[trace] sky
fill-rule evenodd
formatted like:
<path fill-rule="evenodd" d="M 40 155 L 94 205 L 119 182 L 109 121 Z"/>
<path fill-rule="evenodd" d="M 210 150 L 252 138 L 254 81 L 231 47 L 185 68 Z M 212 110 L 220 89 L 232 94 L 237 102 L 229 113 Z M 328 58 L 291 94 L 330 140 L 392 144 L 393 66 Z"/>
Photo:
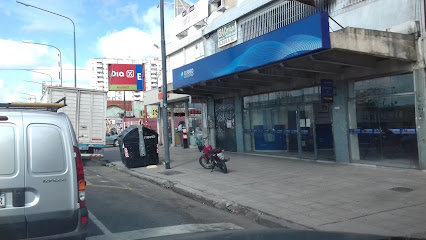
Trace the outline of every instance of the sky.
<path fill-rule="evenodd" d="M 42 82 L 48 82 L 59 83 L 59 63 L 58 52 L 55 48 L 39 45 L 23 43 L 23 41 L 53 45 L 62 52 L 63 86 L 74 87 L 74 61 L 73 26 L 70 20 L 30 7 L 19 4 L 15 1 L 7 0 L 0 0 L 0 103 L 9 102 L 26 102 L 29 96 L 35 96 L 39 102 L 42 92 Z M 71 18 L 75 24 L 76 46 L 77 88 L 89 88 L 89 82 L 88 59 L 93 58 L 122 58 L 143 59 L 149 57 L 161 57 L 161 52 L 153 44 L 160 46 L 160 11 L 157 7 L 159 0 L 61 0 L 21 0 L 21 1 Z M 172 4 L 165 4 L 166 43 L 172 38 L 174 12 Z"/>

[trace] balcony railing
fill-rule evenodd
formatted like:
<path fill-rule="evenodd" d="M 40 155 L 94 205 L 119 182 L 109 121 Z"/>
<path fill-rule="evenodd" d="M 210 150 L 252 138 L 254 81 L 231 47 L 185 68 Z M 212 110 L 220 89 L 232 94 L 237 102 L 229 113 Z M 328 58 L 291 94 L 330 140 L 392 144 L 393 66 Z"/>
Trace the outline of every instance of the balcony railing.
<path fill-rule="evenodd" d="M 243 41 L 244 42 L 272 31 L 285 26 L 321 11 L 325 11 L 328 5 L 328 0 L 316 0 L 316 7 L 309 6 L 298 2 L 292 1 L 283 1 L 271 7 L 266 9 L 247 19 L 243 20 L 239 22 L 239 36 L 241 36 Z"/>
<path fill-rule="evenodd" d="M 347 8 L 367 0 L 315 0 L 316 6 L 314 7 L 294 1 L 281 1 L 275 5 L 268 8 L 248 18 L 241 19 L 238 24 L 238 38 L 242 39 L 241 43 L 262 35 L 300 20 L 321 11 L 327 11 L 331 13 Z"/>

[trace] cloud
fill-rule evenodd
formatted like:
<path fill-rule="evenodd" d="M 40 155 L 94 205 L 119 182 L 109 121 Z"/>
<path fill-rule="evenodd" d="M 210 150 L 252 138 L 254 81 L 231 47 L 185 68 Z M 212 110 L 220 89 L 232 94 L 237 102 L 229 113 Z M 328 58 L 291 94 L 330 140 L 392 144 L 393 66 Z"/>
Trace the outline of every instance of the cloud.
<path fill-rule="evenodd" d="M 111 58 L 130 58 L 141 59 L 149 57 L 160 57 L 161 51 L 153 45 L 160 46 L 161 31 L 160 26 L 160 10 L 156 5 L 146 9 L 140 9 L 138 4 L 131 3 L 124 6 L 117 8 L 115 14 L 119 18 L 122 16 L 131 16 L 134 23 L 140 27 L 130 27 L 122 30 L 109 33 L 98 39 L 97 46 L 99 52 L 102 57 Z M 174 38 L 173 34 L 174 28 L 174 11 L 173 6 L 165 5 L 165 26 L 166 42 L 170 42 Z"/>
<path fill-rule="evenodd" d="M 21 84 L 17 86 L 12 83 L 4 81 L 3 79 L 0 79 L 0 103 L 23 101 L 25 100 L 21 99 L 22 96 L 20 96 L 26 87 L 22 84 Z"/>
<path fill-rule="evenodd" d="M 52 77 L 52 81 L 53 85 L 60 83 L 59 75 L 59 71 L 60 71 L 58 67 L 50 67 L 48 68 L 45 67 L 37 69 L 37 68 L 30 72 L 31 76 L 31 81 L 40 82 L 40 83 L 45 82 L 50 83 L 50 76 Z M 62 85 L 66 87 L 74 87 L 74 66 L 71 62 L 67 62 L 63 64 Z M 90 72 L 88 66 L 82 68 L 78 66 L 76 72 L 77 74 L 77 88 L 89 88 Z"/>
<path fill-rule="evenodd" d="M 18 85 L 20 86 L 16 87 L 16 90 L 19 91 L 24 91 L 25 90 L 25 86 L 23 85 Z"/>
<path fill-rule="evenodd" d="M 55 65 L 50 67 L 36 68 L 32 71 L 0 71 L 0 102 L 9 102 L 13 101 L 28 102 L 28 94 L 35 96 L 37 101 L 40 101 L 42 94 L 42 83 L 45 82 L 50 83 L 50 78 L 48 75 L 52 76 L 52 84 L 59 84 L 59 68 Z M 69 62 L 63 64 L 63 87 L 74 87 L 74 65 Z M 89 88 L 90 72 L 89 73 L 87 66 L 82 68 L 81 67 L 77 68 L 77 88 Z"/>
<path fill-rule="evenodd" d="M 68 34 L 72 34 L 69 29 L 70 29 L 71 22 L 67 19 L 30 7 L 28 7 L 18 4 L 14 1 L 5 1 L 4 5 L 0 7 L 0 9 L 7 14 L 16 16 L 19 21 L 22 22 L 21 29 L 26 31 L 47 32 L 57 32 L 59 31 Z M 30 4 L 34 4 L 34 6 L 66 16 L 74 20 L 78 20 L 85 12 L 85 8 L 83 6 L 84 0 L 78 0 L 68 1 L 64 0 L 46 0 L 42 1 L 37 1 L 37 4 L 33 1 L 23 1 Z M 76 26 L 79 26 L 78 21 L 76 21 Z"/>
<path fill-rule="evenodd" d="M 115 16 L 118 18 L 122 16 L 131 16 L 134 23 L 138 25 L 143 31 L 149 34 L 156 36 L 160 39 L 160 8 L 157 8 L 157 5 L 149 7 L 148 9 L 139 9 L 139 5 L 134 3 L 130 3 L 122 7 L 117 8 Z M 174 10 L 173 6 L 165 4 L 164 12 L 165 26 L 166 37 L 167 41 L 171 36 L 172 37 L 174 21 Z"/>
<path fill-rule="evenodd" d="M 148 30 L 148 32 L 155 35 L 160 37 L 161 32 L 160 23 L 160 9 L 155 6 L 150 8 L 143 14 L 141 18 L 142 20 L 142 25 L 147 26 Z M 173 7 L 166 5 L 164 9 L 164 15 L 165 29 L 166 41 L 170 41 L 172 39 L 174 31 L 174 11 Z"/>
<path fill-rule="evenodd" d="M 77 77 L 77 88 L 89 88 L 89 81 L 91 76 L 90 73 L 87 63 L 86 62 L 86 67 L 80 68 L 82 67 L 78 67 L 76 71 Z M 63 86 L 66 87 L 74 87 L 74 65 L 71 63 L 66 63 L 63 65 L 63 69 L 67 69 L 69 70 L 63 71 Z"/>
<path fill-rule="evenodd" d="M 155 44 L 159 45 L 159 39 L 139 29 L 135 28 L 126 28 L 124 30 L 112 33 L 102 37 L 98 41 L 98 49 L 100 53 L 103 57 L 110 58 L 126 58 L 141 59 L 149 57 L 156 57 L 160 56 L 160 50 L 153 46 Z"/>
<path fill-rule="evenodd" d="M 6 93 L 4 97 L 4 102 L 16 102 L 20 101 L 20 96 L 16 93 Z"/>
<path fill-rule="evenodd" d="M 0 66 L 5 67 L 26 67 L 30 68 L 36 65 L 40 65 L 44 64 L 48 62 L 53 62 L 57 59 L 53 54 L 49 55 L 49 49 L 45 46 L 29 44 L 18 42 L 12 40 L 0 39 Z"/>

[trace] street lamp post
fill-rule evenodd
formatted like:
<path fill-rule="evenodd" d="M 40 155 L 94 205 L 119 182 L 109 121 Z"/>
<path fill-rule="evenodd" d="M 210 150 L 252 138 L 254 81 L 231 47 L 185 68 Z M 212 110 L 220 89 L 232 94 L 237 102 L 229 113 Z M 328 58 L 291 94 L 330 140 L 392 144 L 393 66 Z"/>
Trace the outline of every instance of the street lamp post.
<path fill-rule="evenodd" d="M 61 52 L 57 47 L 47 44 L 37 43 L 33 42 L 23 41 L 23 43 L 32 44 L 43 45 L 47 46 L 52 47 L 58 50 L 59 54 L 60 66 L 60 78 L 59 76 L 60 81 L 60 85 L 62 88 L 62 80 L 63 76 L 62 69 L 62 65 Z"/>
<path fill-rule="evenodd" d="M 16 1 L 18 3 L 28 7 L 32 7 L 49 13 L 65 18 L 71 21 L 73 25 L 73 29 L 74 45 L 74 85 L 75 89 L 77 87 L 76 70 L 76 48 L 75 31 L 75 25 L 71 18 L 67 17 L 57 13 L 44 9 L 28 4 L 22 2 Z"/>
<path fill-rule="evenodd" d="M 162 108 L 163 112 L 163 126 L 164 138 L 165 160 L 165 167 L 166 169 L 170 169 L 169 135 L 168 132 L 168 121 L 167 98 L 167 83 L 166 60 L 165 40 L 164 17 L 164 0 L 160 0 L 160 4 L 161 38 L 161 42 L 162 62 L 162 66 L 163 84 L 162 88 L 163 98 L 163 104 Z"/>

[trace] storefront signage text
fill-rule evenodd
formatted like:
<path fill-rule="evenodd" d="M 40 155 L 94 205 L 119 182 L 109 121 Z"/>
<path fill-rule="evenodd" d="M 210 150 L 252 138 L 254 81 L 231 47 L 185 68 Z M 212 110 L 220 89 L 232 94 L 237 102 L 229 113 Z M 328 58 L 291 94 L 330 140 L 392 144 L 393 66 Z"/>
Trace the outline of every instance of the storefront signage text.
<path fill-rule="evenodd" d="M 226 45 L 237 41 L 237 25 L 235 19 L 234 21 L 227 24 L 223 26 L 217 30 L 218 38 L 218 47 L 222 47 Z"/>
<path fill-rule="evenodd" d="M 109 80 L 109 91 L 134 91 L 138 90 L 139 91 L 144 90 L 144 69 L 143 65 L 125 64 L 109 64 L 108 66 L 109 76 L 108 74 Z"/>

